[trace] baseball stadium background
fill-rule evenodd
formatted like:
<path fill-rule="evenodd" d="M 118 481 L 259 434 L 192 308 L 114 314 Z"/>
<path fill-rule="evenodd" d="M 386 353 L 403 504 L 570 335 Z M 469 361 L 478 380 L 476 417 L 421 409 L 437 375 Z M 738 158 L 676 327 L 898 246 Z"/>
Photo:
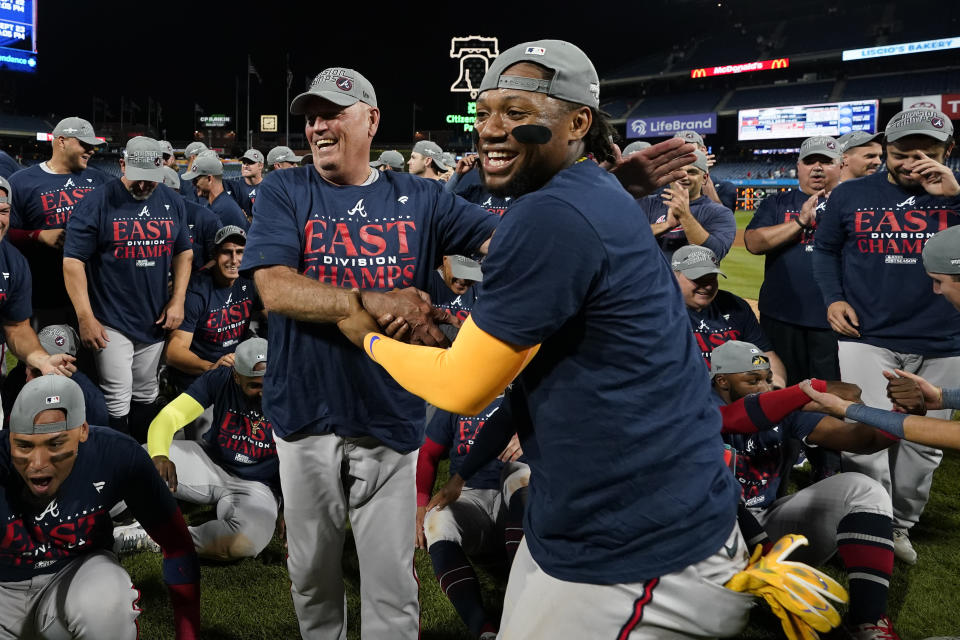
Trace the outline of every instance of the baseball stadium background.
<path fill-rule="evenodd" d="M 722 266 L 729 278 L 720 285 L 748 299 L 756 299 L 762 277 L 762 259 L 744 251 L 741 232 L 759 202 L 770 193 L 796 186 L 796 156 L 801 140 L 814 134 L 838 135 L 854 129 L 878 130 L 901 108 L 932 106 L 960 121 L 960 4 L 954 0 L 748 3 L 683 0 L 644 16 L 646 2 L 604 7 L 610 34 L 599 33 L 603 46 L 581 41 L 568 30 L 530 22 L 529 34 L 517 37 L 519 26 L 477 32 L 469 22 L 431 39 L 433 94 L 391 96 L 395 124 L 383 128 L 374 143 L 373 159 L 386 149 L 399 149 L 406 157 L 416 139 L 431 139 L 458 155 L 471 151 L 472 91 L 497 51 L 525 38 L 562 37 L 578 43 L 598 62 L 603 109 L 611 115 L 624 142 L 642 138 L 654 143 L 688 127 L 701 131 L 717 161 L 711 177 L 738 185 L 737 240 Z M 65 62 L 53 46 L 46 60 L 36 0 L 0 2 L 0 148 L 26 167 L 49 157 L 48 135 L 59 118 L 75 114 L 90 119 L 108 146 L 90 164 L 118 176 L 117 154 L 130 136 L 144 135 L 171 140 L 179 154 L 190 141 L 201 140 L 224 156 L 227 176 L 239 175 L 238 156 L 250 145 L 264 151 L 283 143 L 308 156 L 299 121 L 289 125 L 280 95 L 298 91 L 309 77 L 292 73 L 289 52 L 285 64 L 268 75 L 258 58 L 242 54 L 242 72 L 227 71 L 229 89 L 217 105 L 191 95 L 179 95 L 176 115 L 147 77 L 111 76 L 124 95 L 90 94 L 87 108 L 68 111 L 57 97 L 74 89 L 85 73 L 109 74 L 109 60 L 78 58 Z M 931 499 L 911 539 L 919 554 L 916 566 L 896 564 L 890 591 L 890 614 L 904 640 L 960 633 L 960 455 L 949 451 L 935 477 Z M 204 564 L 202 576 L 204 639 L 299 638 L 285 567 L 285 552 L 279 535 L 259 557 L 232 564 Z M 144 638 L 172 638 L 171 613 L 157 555 L 140 553 L 124 560 L 142 594 L 141 630 Z M 417 569 L 421 583 L 423 639 L 469 638 L 465 628 L 437 585 L 426 553 L 417 551 Z M 182 12 L 184 31 L 156 44 L 166 51 L 154 61 L 183 67 L 174 73 L 190 73 L 188 63 L 239 57 L 219 46 L 216 26 L 205 43 L 188 36 L 195 7 Z M 348 588 L 349 638 L 359 638 L 359 574 L 355 551 L 348 536 L 343 564 Z M 488 607 L 496 611 L 507 576 L 502 557 L 485 558 L 480 571 Z M 777 620 L 758 607 L 743 638 L 780 638 Z M 375 43 L 401 69 L 411 33 L 394 33 L 394 40 Z M 211 509 L 183 505 L 188 522 L 196 523 L 215 517 Z M 810 480 L 802 468 L 791 477 L 801 486 Z M 465 6 L 440 4 L 436 11 L 466 11 Z M 267 86 L 276 94 L 272 103 L 257 93 Z M 960 164 L 956 151 L 947 163 L 956 171 Z M 118 55 L 131 43 L 117 37 Z M 78 69 L 74 75 L 62 71 L 69 63 Z M 136 47 L 136 54 L 146 56 L 149 47 Z M 107 32 L 91 38 L 121 36 Z M 58 72 L 45 76 L 45 65 Z"/>

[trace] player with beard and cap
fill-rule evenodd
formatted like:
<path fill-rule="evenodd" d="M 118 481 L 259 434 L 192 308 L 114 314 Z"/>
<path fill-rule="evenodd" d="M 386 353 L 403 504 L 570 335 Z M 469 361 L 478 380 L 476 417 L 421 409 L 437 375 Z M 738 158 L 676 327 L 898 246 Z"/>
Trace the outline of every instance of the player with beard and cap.
<path fill-rule="evenodd" d="M 237 203 L 241 208 L 248 219 L 252 219 L 253 204 L 256 198 L 256 189 L 262 180 L 265 160 L 263 155 L 259 150 L 252 148 L 246 151 L 240 159 L 241 163 L 241 177 L 224 180 L 224 184 Z"/>
<path fill-rule="evenodd" d="M 64 285 L 61 264 L 66 225 L 76 205 L 86 194 L 113 179 L 101 171 L 88 167 L 88 162 L 98 147 L 106 143 L 96 137 L 92 125 L 82 118 L 70 117 L 62 120 L 54 127 L 51 158 L 46 161 L 14 173 L 10 178 L 11 188 L 10 241 L 22 251 L 29 265 L 35 282 L 43 283 L 43 287 L 37 287 L 33 294 L 33 311 L 39 326 L 51 323 L 76 322 Z"/>
<path fill-rule="evenodd" d="M 695 131 L 685 130 L 678 133 L 674 136 L 696 145 L 701 152 L 707 157 L 707 174 L 702 187 L 703 194 L 713 201 L 726 207 L 732 212 L 736 210 L 737 196 L 736 186 L 731 182 L 727 181 L 713 182 L 709 175 L 709 169 L 715 165 L 715 159 L 713 154 L 707 155 L 707 148 L 702 136 Z"/>
<path fill-rule="evenodd" d="M 170 592 L 176 640 L 200 638 L 200 566 L 181 513 L 146 452 L 128 437 L 105 427 L 88 425 L 82 391 L 72 380 L 57 376 L 43 376 L 27 382 L 15 401 L 8 429 L 0 440 L 0 515 L 8 533 L 0 545 L 0 634 L 5 638 L 92 638 L 133 640 L 138 637 L 139 593 L 111 550 L 113 524 L 108 511 L 123 501 L 163 551 L 162 574 Z"/>
<path fill-rule="evenodd" d="M 216 232 L 221 228 L 221 224 L 216 214 L 208 208 L 195 203 L 194 201 L 183 198 L 186 215 L 185 219 L 191 238 L 191 245 L 194 252 L 192 267 L 193 272 L 201 270 L 213 257 Z M 163 184 L 173 190 L 182 195 L 180 177 L 172 167 L 163 167 L 164 175 Z M 189 185 L 187 190 L 192 190 Z"/>
<path fill-rule="evenodd" d="M 944 385 L 960 378 L 960 321 L 950 302 L 934 294 L 920 258 L 927 237 L 960 223 L 960 186 L 954 173 L 944 163 L 954 145 L 952 123 L 942 112 L 925 108 L 901 111 L 888 122 L 885 132 L 887 170 L 839 185 L 832 193 L 818 227 L 813 254 L 813 273 L 827 306 L 827 320 L 839 336 L 839 365 L 844 380 L 858 384 L 863 390 L 863 402 L 876 407 L 890 407 L 881 370 L 900 369 L 929 379 L 933 384 Z M 909 540 L 908 531 L 918 520 L 929 497 L 933 472 L 942 458 L 942 451 L 902 441 L 879 455 L 844 455 L 844 469 L 859 471 L 879 480 L 893 495 L 896 557 L 912 565 L 917 559 Z M 949 410 L 932 412 L 935 417 L 948 418 Z"/>
<path fill-rule="evenodd" d="M 223 164 L 214 151 L 208 150 L 200 153 L 196 158 L 190 170 L 181 177 L 183 182 L 192 183 L 192 187 L 201 198 L 217 216 L 221 225 L 225 226 L 229 225 L 238 226 L 246 230 L 250 226 L 245 214 L 231 194 L 225 189 L 223 176 Z"/>
<path fill-rule="evenodd" d="M 444 162 L 444 154 L 440 146 L 429 140 L 419 140 L 414 146 L 407 164 L 409 173 L 425 178 L 437 180 L 450 168 Z"/>
<path fill-rule="evenodd" d="M 448 312 L 460 322 L 464 321 L 472 309 L 477 299 L 478 284 L 482 281 L 483 277 L 480 263 L 464 256 L 452 255 L 443 257 L 442 263 L 433 276 L 428 291 L 432 303 L 435 307 Z"/>
<path fill-rule="evenodd" d="M 147 428 L 154 414 L 158 388 L 157 372 L 165 331 L 179 327 L 184 315 L 183 305 L 191 269 L 192 253 L 183 200 L 163 184 L 162 150 L 154 139 L 138 136 L 128 141 L 120 164 L 123 176 L 83 200 L 69 222 L 62 266 L 67 289 L 79 319 L 79 335 L 84 346 L 93 350 L 110 416 L 110 426 L 145 441 Z M 172 289 L 167 288 L 172 273 Z"/>
<path fill-rule="evenodd" d="M 376 168 L 381 171 L 396 171 L 403 172 L 405 163 L 402 155 L 397 150 L 389 150 L 381 153 L 377 160 L 370 162 L 370 166 Z"/>
<path fill-rule="evenodd" d="M 267 155 L 266 162 L 267 167 L 272 170 L 295 168 L 300 166 L 300 162 L 304 159 L 304 156 L 297 156 L 289 147 L 283 146 L 278 146 L 270 150 Z"/>
<path fill-rule="evenodd" d="M 164 140 L 160 140 L 158 143 L 162 149 L 164 166 L 176 171 L 178 164 L 172 144 L 168 141 Z"/>
<path fill-rule="evenodd" d="M 566 41 L 546 40 L 513 46 L 495 59 L 480 86 L 477 107 L 478 148 L 485 187 L 496 194 L 517 197 L 491 240 L 480 298 L 449 350 L 404 344 L 381 333 L 375 320 L 356 303 L 339 328 L 405 388 L 448 412 L 474 416 L 516 379 L 500 409 L 516 427 L 532 473 L 524 530 L 508 583 L 499 638 L 688 637 L 735 635 L 746 623 L 751 597 L 722 587 L 747 565 L 746 549 L 735 521 L 739 490 L 724 461 L 719 415 L 709 401 L 709 379 L 686 321 L 683 303 L 672 275 L 632 196 L 598 163 L 617 159 L 608 122 L 599 109 L 599 81 L 592 63 L 582 51 Z M 660 165 L 649 187 L 680 178 L 691 157 L 692 146 L 675 139 L 633 155 L 627 160 Z M 500 452 L 513 433 L 487 423 L 473 445 Z M 427 509 L 456 498 L 468 477 L 455 474 Z M 651 380 L 679 380 L 668 395 Z"/>
<path fill-rule="evenodd" d="M 194 162 L 200 153 L 208 150 L 207 146 L 202 142 L 196 141 L 187 145 L 184 151 L 184 156 L 188 162 L 187 168 L 180 176 L 182 182 L 190 183 L 190 181 L 183 178 L 183 175 L 192 170 Z M 183 188 L 181 195 L 187 200 L 206 206 L 206 203 L 197 195 L 195 190 L 190 188 Z"/>
<path fill-rule="evenodd" d="M 883 164 L 881 142 L 883 138 L 883 133 L 871 134 L 865 131 L 855 131 L 842 135 L 837 139 L 842 155 L 842 161 L 840 181 L 845 181 L 862 177 L 876 173 Z"/>

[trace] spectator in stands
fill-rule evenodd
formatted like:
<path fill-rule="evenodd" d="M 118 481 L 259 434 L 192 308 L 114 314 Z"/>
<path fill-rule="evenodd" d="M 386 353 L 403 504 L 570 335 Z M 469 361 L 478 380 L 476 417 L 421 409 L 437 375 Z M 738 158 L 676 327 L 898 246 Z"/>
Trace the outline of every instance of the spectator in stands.
<path fill-rule="evenodd" d="M 703 185 L 703 194 L 715 202 L 723 205 L 732 211 L 736 211 L 737 195 L 736 185 L 728 181 L 721 181 L 714 183 L 709 176 L 709 168 L 715 165 L 715 159 L 714 154 L 709 154 L 702 136 L 696 132 L 689 129 L 678 133 L 674 136 L 696 145 L 698 149 L 704 153 L 707 159 L 708 174 Z"/>
<path fill-rule="evenodd" d="M 689 244 L 705 246 L 721 258 L 727 254 L 736 236 L 736 221 L 731 211 L 703 195 L 701 190 L 707 178 L 707 160 L 703 151 L 696 151 L 696 162 L 685 167 L 686 177 L 671 185 L 663 192 L 651 195 L 639 200 L 641 208 L 648 218 L 653 232 L 668 259 L 679 248 Z"/>
<path fill-rule="evenodd" d="M 271 421 L 263 414 L 262 403 L 263 381 L 267 363 L 267 340 L 252 337 L 236 348 L 236 358 L 230 365 L 207 372 L 160 412 L 150 426 L 147 448 L 158 472 L 178 499 L 197 504 L 215 504 L 218 518 L 188 528 L 196 550 L 200 556 L 223 561 L 256 556 L 267 546 L 273 536 L 279 507 L 279 468 Z M 173 440 L 174 434 L 200 415 L 207 408 L 212 409 L 214 426 L 205 434 L 203 446 L 195 441 Z"/>
<path fill-rule="evenodd" d="M 449 170 L 443 161 L 443 152 L 440 146 L 430 140 L 420 140 L 414 146 L 407 164 L 409 173 L 425 178 L 439 180 L 442 174 Z"/>
<path fill-rule="evenodd" d="M 838 355 L 843 380 L 861 385 L 864 403 L 874 407 L 890 407 L 884 378 L 877 374 L 882 370 L 900 369 L 923 377 L 938 385 L 955 384 L 960 377 L 960 325 L 956 311 L 948 301 L 935 294 L 920 259 L 925 239 L 931 234 L 960 223 L 960 186 L 953 172 L 943 163 L 953 148 L 953 125 L 944 113 L 926 108 L 900 111 L 885 126 L 887 170 L 839 185 L 827 202 L 825 213 L 820 221 L 814 248 L 814 276 L 827 306 L 827 320 L 840 337 Z M 891 493 L 893 499 L 895 556 L 911 565 L 917 560 L 907 530 L 917 522 L 928 499 L 933 473 L 943 456 L 940 450 L 901 441 L 880 455 L 844 455 L 844 468 L 859 471 L 879 480 Z M 948 410 L 932 417 L 949 417 Z"/>
<path fill-rule="evenodd" d="M 95 135 L 92 125 L 82 118 L 70 117 L 62 120 L 54 127 L 51 158 L 46 161 L 11 175 L 10 182 L 13 191 L 10 195 L 10 241 L 22 251 L 29 265 L 35 285 L 32 296 L 33 314 L 40 326 L 53 323 L 77 324 L 63 283 L 62 260 L 66 226 L 76 204 L 92 191 L 113 179 L 104 173 L 88 166 L 88 162 L 102 143 Z"/>
<path fill-rule="evenodd" d="M 715 254 L 708 248 L 689 245 L 677 250 L 673 255 L 671 264 L 684 300 L 693 332 L 705 362 L 710 365 L 712 351 L 731 339 L 755 343 L 769 359 L 776 387 L 783 387 L 786 376 L 783 364 L 759 325 L 752 309 L 746 301 L 730 292 L 719 289 L 718 275 L 726 276 L 719 268 Z"/>
<path fill-rule="evenodd" d="M 21 169 L 20 165 L 17 161 L 4 151 L 0 150 L 0 177 L 9 178 L 12 174 Z"/>
<path fill-rule="evenodd" d="M 175 171 L 177 170 L 178 164 L 172 144 L 169 141 L 161 140 L 157 142 L 161 147 L 163 151 L 163 162 L 164 166 L 168 167 Z"/>
<path fill-rule="evenodd" d="M 228 191 L 243 211 L 248 220 L 252 220 L 253 205 L 255 201 L 257 187 L 263 181 L 264 157 L 259 150 L 252 148 L 246 151 L 240 159 L 241 163 L 241 177 L 224 180 Z"/>
<path fill-rule="evenodd" d="M 162 150 L 154 139 L 138 136 L 128 141 L 120 164 L 123 175 L 83 199 L 68 224 L 63 263 L 66 286 L 79 320 L 80 336 L 84 346 L 94 351 L 110 417 L 110 426 L 145 441 L 146 430 L 154 414 L 158 388 L 157 372 L 165 331 L 180 326 L 191 265 L 192 253 L 182 199 L 169 189 L 158 185 L 163 179 Z M 173 273 L 172 291 L 168 286 Z"/>
<path fill-rule="evenodd" d="M 864 131 L 855 131 L 839 137 L 838 142 L 842 155 L 842 160 L 840 181 L 844 181 L 871 175 L 880 169 L 883 163 L 882 156 L 882 146 L 880 140 L 884 139 L 882 133 L 871 134 Z"/>
<path fill-rule="evenodd" d="M 216 214 L 219 219 L 221 226 L 234 225 L 246 229 L 250 226 L 244 212 L 224 187 L 222 176 L 223 172 L 223 164 L 214 151 L 208 150 L 199 154 L 193 163 L 191 170 L 182 176 L 182 180 L 192 182 L 195 192 L 208 203 L 210 209 Z"/>
<path fill-rule="evenodd" d="M 389 150 L 381 153 L 378 160 L 370 162 L 370 166 L 376 168 L 380 171 L 395 171 L 402 172 L 405 163 L 402 155 L 397 150 Z"/>
<path fill-rule="evenodd" d="M 186 221 L 190 234 L 192 248 L 194 252 L 192 270 L 197 271 L 203 268 L 209 261 L 213 259 L 215 235 L 220 226 L 219 217 L 209 209 L 184 198 L 183 200 L 186 207 Z M 172 167 L 163 167 L 164 175 L 163 184 L 180 194 L 181 188 L 180 178 Z"/>
<path fill-rule="evenodd" d="M 300 165 L 300 162 L 307 156 L 297 156 L 289 147 L 283 146 L 277 146 L 270 150 L 267 155 L 267 166 L 272 170 L 294 168 Z"/>
<path fill-rule="evenodd" d="M 215 261 L 212 267 L 196 273 L 191 277 L 185 301 L 183 323 L 167 337 L 166 356 L 171 381 L 178 390 L 182 391 L 204 372 L 219 366 L 232 366 L 234 352 L 238 344 L 247 336 L 252 318 L 262 307 L 252 280 L 238 275 L 247 239 L 244 230 L 235 226 L 226 226 L 217 231 L 215 242 Z"/>
<path fill-rule="evenodd" d="M 185 148 L 184 155 L 188 162 L 186 170 L 180 175 L 181 183 L 185 182 L 189 183 L 189 180 L 184 180 L 184 175 L 192 170 L 196 157 L 202 152 L 208 150 L 207 146 L 202 142 L 197 141 L 191 143 Z M 183 188 L 181 194 L 185 200 L 206 206 L 202 199 L 197 195 L 195 190 L 190 188 Z"/>

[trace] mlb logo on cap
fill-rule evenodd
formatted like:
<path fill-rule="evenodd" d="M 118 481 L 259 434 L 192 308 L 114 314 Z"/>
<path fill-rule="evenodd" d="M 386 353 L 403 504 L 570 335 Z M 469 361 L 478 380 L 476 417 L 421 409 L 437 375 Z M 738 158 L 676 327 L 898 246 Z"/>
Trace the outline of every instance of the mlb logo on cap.
<path fill-rule="evenodd" d="M 60 397 L 61 396 L 57 395 L 56 396 L 52 396 L 46 397 L 45 402 L 47 404 L 59 404 L 60 402 Z"/>
<path fill-rule="evenodd" d="M 542 56 L 546 54 L 545 48 L 531 46 L 526 48 L 525 55 L 538 55 Z"/>

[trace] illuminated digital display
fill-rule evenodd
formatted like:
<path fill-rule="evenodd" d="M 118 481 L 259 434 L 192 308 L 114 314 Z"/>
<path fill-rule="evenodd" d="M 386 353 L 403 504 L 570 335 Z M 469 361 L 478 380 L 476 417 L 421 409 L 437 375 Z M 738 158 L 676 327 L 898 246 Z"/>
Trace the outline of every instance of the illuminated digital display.
<path fill-rule="evenodd" d="M 794 138 L 805 138 L 818 135 L 836 136 L 855 131 L 876 132 L 879 103 L 877 100 L 857 101 L 740 110 L 738 116 L 738 140 L 743 141 Z"/>
<path fill-rule="evenodd" d="M 700 68 L 691 70 L 690 74 L 691 78 L 699 78 L 723 75 L 778 69 L 789 68 L 789 58 L 778 58 L 768 60 L 716 66 Z"/>

